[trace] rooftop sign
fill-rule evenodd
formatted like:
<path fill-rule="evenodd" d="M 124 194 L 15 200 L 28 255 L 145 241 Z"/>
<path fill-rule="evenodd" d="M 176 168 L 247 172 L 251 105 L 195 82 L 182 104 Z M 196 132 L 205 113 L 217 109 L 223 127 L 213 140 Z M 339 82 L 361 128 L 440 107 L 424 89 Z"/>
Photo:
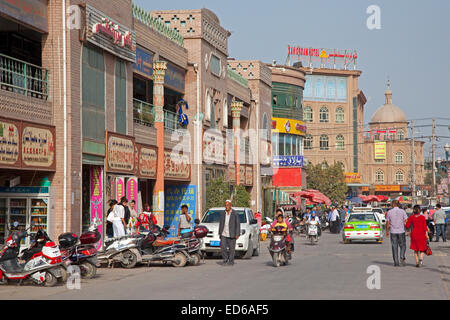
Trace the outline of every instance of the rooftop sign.
<path fill-rule="evenodd" d="M 324 48 L 310 48 L 294 46 L 288 46 L 288 59 L 289 63 L 294 63 L 297 61 L 302 61 L 303 66 L 313 68 L 313 67 L 320 68 L 342 69 L 347 70 L 352 69 L 350 68 L 356 69 L 356 65 L 358 56 L 355 50 L 328 49 Z"/>

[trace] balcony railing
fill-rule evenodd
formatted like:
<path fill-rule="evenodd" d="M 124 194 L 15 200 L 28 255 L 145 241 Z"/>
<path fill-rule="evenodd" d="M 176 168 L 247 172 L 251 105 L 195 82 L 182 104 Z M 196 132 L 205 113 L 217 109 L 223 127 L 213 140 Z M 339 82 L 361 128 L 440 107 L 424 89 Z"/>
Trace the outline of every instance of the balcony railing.
<path fill-rule="evenodd" d="M 143 101 L 137 99 L 133 99 L 133 114 L 134 122 L 143 125 L 150 127 L 154 127 L 155 117 L 155 109 L 153 105 Z M 181 128 L 178 122 L 178 116 L 175 112 L 164 110 L 164 126 L 165 130 L 174 131 Z"/>
<path fill-rule="evenodd" d="M 133 99 L 133 118 L 135 123 L 138 123 L 147 126 L 151 127 L 154 126 L 155 115 L 154 112 L 154 106 L 148 103 L 141 101 L 137 99 Z"/>
<path fill-rule="evenodd" d="M 0 85 L 2 89 L 14 92 L 20 94 L 46 100 L 48 99 L 49 89 L 49 71 L 43 68 L 5 55 L 0 54 Z"/>

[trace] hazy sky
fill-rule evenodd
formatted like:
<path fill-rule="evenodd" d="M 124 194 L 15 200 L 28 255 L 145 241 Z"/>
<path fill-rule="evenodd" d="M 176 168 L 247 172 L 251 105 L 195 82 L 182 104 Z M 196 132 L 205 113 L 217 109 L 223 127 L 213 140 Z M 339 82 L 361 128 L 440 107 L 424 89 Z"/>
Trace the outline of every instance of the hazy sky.
<path fill-rule="evenodd" d="M 161 1 L 133 0 L 139 5 L 148 10 L 175 9 L 196 9 L 205 7 L 216 13 L 223 27 L 232 32 L 229 42 L 229 56 L 238 59 L 254 59 L 270 62 L 274 60 L 281 64 L 285 62 L 289 45 L 357 50 L 359 58 L 357 68 L 363 72 L 359 84 L 368 99 L 365 109 L 365 123 L 369 122 L 376 109 L 383 104 L 387 78 L 390 77 L 393 94 L 393 103 L 403 109 L 409 120 L 435 117 L 440 125 L 450 125 L 450 121 L 441 118 L 450 118 L 450 86 L 448 81 L 450 73 L 450 31 L 448 27 L 450 19 L 450 0 L 430 0 L 426 1 L 412 0 L 283 0 L 272 1 L 264 0 L 167 0 Z M 368 30 L 366 23 L 369 16 L 366 11 L 370 5 L 378 5 L 381 10 L 381 30 Z M 437 131 L 439 135 L 449 137 L 450 133 L 446 127 L 439 127 Z M 443 145 L 450 142 L 449 138 L 438 141 L 438 149 L 442 155 Z M 431 128 L 420 128 L 419 135 L 430 135 Z M 419 125 L 431 124 L 431 120 L 424 120 L 417 123 Z M 431 145 L 426 145 L 426 151 L 431 150 Z"/>

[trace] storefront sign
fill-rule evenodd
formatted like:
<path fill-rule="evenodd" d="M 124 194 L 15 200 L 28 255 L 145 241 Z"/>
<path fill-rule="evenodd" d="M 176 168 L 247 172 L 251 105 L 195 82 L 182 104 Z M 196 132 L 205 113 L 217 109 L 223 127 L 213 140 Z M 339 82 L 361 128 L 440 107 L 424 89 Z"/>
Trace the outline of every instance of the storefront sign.
<path fill-rule="evenodd" d="M 149 178 L 156 179 L 157 167 L 157 149 L 152 147 L 146 147 L 138 145 L 139 147 L 139 176 L 145 178 Z"/>
<path fill-rule="evenodd" d="M 358 56 L 356 51 L 348 50 L 337 49 L 315 48 L 310 48 L 294 46 L 288 46 L 288 55 L 290 59 L 296 59 L 304 62 L 304 65 L 310 67 L 316 65 L 322 68 L 331 68 L 336 69 L 338 65 L 343 68 L 347 68 L 350 66 L 356 67 Z"/>
<path fill-rule="evenodd" d="M 185 89 L 185 70 L 169 62 L 167 62 L 167 69 L 165 72 L 164 85 L 166 85 L 170 87 L 179 92 L 184 93 Z"/>
<path fill-rule="evenodd" d="M 305 136 L 306 134 L 306 127 L 303 121 L 296 120 L 292 119 L 278 118 L 273 118 L 272 120 L 273 130 L 279 133 L 285 133 L 289 134 Z"/>
<path fill-rule="evenodd" d="M 86 16 L 87 32 L 86 39 L 87 41 L 96 45 L 116 56 L 128 61 L 135 63 L 136 61 L 136 45 L 135 32 L 113 20 L 100 11 L 89 5 L 86 5 Z"/>
<path fill-rule="evenodd" d="M 20 143 L 19 130 L 20 124 L 12 121 L 5 121 L 1 120 L 0 123 L 0 166 L 15 167 L 20 167 L 20 162 L 19 155 L 20 149 L 19 147 Z"/>
<path fill-rule="evenodd" d="M 47 0 L 4 0 L 0 2 L 0 13 L 5 15 L 11 17 L 16 20 L 20 23 L 26 24 L 42 32 L 48 33 L 48 17 Z"/>
<path fill-rule="evenodd" d="M 225 139 L 220 132 L 206 131 L 203 136 L 203 155 L 204 161 L 208 164 L 226 164 L 226 153 L 227 149 L 226 146 Z"/>
<path fill-rule="evenodd" d="M 136 155 L 135 148 L 135 141 L 133 137 L 129 137 L 120 135 L 113 133 L 107 132 L 106 138 L 107 140 L 107 162 L 106 172 L 129 173 L 134 173 L 136 169 L 135 166 L 135 159 Z"/>
<path fill-rule="evenodd" d="M 345 183 L 349 184 L 350 183 L 361 183 L 361 175 L 359 173 L 347 172 L 343 174 L 345 174 Z"/>
<path fill-rule="evenodd" d="M 136 62 L 133 66 L 133 69 L 138 72 L 151 78 L 153 75 L 153 60 L 154 54 L 146 50 L 139 47 L 137 47 L 136 50 Z"/>
<path fill-rule="evenodd" d="M 245 177 L 245 185 L 249 186 L 253 185 L 253 166 L 248 166 L 244 169 L 246 170 Z"/>
<path fill-rule="evenodd" d="M 180 155 L 179 153 L 168 151 L 164 151 L 164 177 L 169 180 L 190 180 L 191 167 L 190 162 L 189 156 L 185 154 Z"/>
<path fill-rule="evenodd" d="M 384 141 L 378 141 L 374 143 L 374 150 L 375 160 L 385 160 L 386 158 L 386 142 Z"/>
<path fill-rule="evenodd" d="M 178 186 L 170 186 L 165 189 L 165 202 L 164 221 L 164 225 L 170 226 L 169 231 L 170 231 L 169 238 L 177 237 L 179 222 L 180 221 L 181 207 L 183 205 L 188 205 L 188 212 L 192 218 L 191 223 L 196 219 L 196 209 L 197 187 L 196 185 L 180 185 Z"/>
<path fill-rule="evenodd" d="M 101 224 L 98 229 L 101 234 L 103 239 L 103 228 L 101 227 L 103 224 L 103 170 L 101 166 L 92 166 L 90 170 L 90 218 L 91 224 L 95 218 L 99 219 Z M 102 239 L 98 242 L 97 249 L 101 248 L 103 241 Z"/>
<path fill-rule="evenodd" d="M 379 185 L 375 186 L 375 191 L 382 192 L 400 192 L 401 190 L 401 189 L 400 185 Z"/>
<path fill-rule="evenodd" d="M 49 129 L 38 126 L 28 125 L 27 123 L 23 123 L 22 138 L 22 160 L 23 166 L 31 168 L 55 168 L 55 133 L 54 129 Z"/>
<path fill-rule="evenodd" d="M 304 163 L 303 158 L 303 156 L 273 156 L 273 167 L 303 167 Z"/>

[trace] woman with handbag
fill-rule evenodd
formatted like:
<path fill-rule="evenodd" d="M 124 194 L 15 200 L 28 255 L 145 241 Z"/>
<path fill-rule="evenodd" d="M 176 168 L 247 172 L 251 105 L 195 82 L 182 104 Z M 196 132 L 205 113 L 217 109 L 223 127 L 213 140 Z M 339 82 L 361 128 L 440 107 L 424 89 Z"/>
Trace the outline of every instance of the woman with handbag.
<path fill-rule="evenodd" d="M 411 249 L 414 250 L 415 257 L 416 263 L 416 267 L 423 267 L 423 260 L 424 254 L 427 250 L 428 246 L 427 242 L 429 239 L 428 234 L 428 230 L 426 221 L 425 217 L 421 214 L 421 210 L 420 206 L 416 205 L 413 209 L 413 214 L 408 219 L 405 226 L 407 229 L 412 227 L 411 238 Z"/>

